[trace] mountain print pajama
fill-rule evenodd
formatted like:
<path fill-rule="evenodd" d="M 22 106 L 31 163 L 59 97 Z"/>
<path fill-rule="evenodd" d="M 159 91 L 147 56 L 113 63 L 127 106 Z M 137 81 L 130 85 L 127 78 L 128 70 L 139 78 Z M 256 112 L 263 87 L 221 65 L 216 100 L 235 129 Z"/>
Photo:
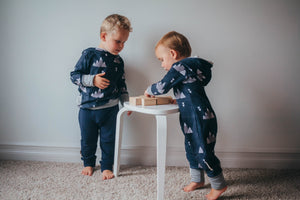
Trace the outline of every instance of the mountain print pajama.
<path fill-rule="evenodd" d="M 180 123 L 182 131 L 185 137 L 185 144 L 186 156 L 189 162 L 191 170 L 195 169 L 201 171 L 205 170 L 207 176 L 212 178 L 221 175 L 221 179 L 223 179 L 222 170 L 219 159 L 215 155 L 214 150 L 217 133 L 217 122 L 215 113 L 204 90 L 204 86 L 206 86 L 211 78 L 211 70 L 212 64 L 200 58 L 193 58 L 189 57 L 181 60 L 173 64 L 171 68 L 162 80 L 152 85 L 147 88 L 147 93 L 151 95 L 159 95 L 167 93 L 172 87 L 180 112 Z M 224 187 L 225 181 L 223 181 L 218 178 L 216 186 L 217 188 Z"/>
<path fill-rule="evenodd" d="M 124 101 L 128 101 L 128 94 L 125 81 L 124 68 L 124 64 L 122 58 L 118 55 L 114 55 L 100 48 L 88 48 L 82 52 L 82 54 L 74 69 L 70 74 L 71 81 L 78 86 L 78 90 L 80 94 L 80 100 L 79 105 L 80 109 L 78 118 L 81 131 L 81 153 L 85 168 L 87 166 L 95 167 L 96 158 L 97 140 L 100 137 L 99 145 L 101 149 L 101 171 L 107 170 L 112 170 L 114 158 L 115 133 L 116 123 L 116 119 L 119 108 L 118 104 L 120 99 L 122 105 Z M 93 80 L 96 75 L 105 72 L 104 78 L 108 79 L 110 82 L 109 88 L 101 89 L 93 85 Z"/>

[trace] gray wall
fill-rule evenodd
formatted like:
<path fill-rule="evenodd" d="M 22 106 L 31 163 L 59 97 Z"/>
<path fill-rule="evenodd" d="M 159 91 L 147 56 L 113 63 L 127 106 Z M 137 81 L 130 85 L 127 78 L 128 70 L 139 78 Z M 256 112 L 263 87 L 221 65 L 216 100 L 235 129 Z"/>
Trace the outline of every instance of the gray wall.
<path fill-rule="evenodd" d="M 70 82 L 69 75 L 80 56 L 83 49 L 92 46 L 99 46 L 99 28 L 103 19 L 109 14 L 116 13 L 126 15 L 132 22 L 133 30 L 121 55 L 125 61 L 127 77 L 127 84 L 131 96 L 141 95 L 150 83 L 160 80 L 165 73 L 154 54 L 155 43 L 168 31 L 175 30 L 187 36 L 193 49 L 192 54 L 214 61 L 213 78 L 206 90 L 218 116 L 219 126 L 219 134 L 216 148 L 218 152 L 242 152 L 285 153 L 300 154 L 300 95 L 299 82 L 300 68 L 299 64 L 300 42 L 300 1 L 276 0 L 272 1 L 260 0 L 248 1 L 244 0 L 208 1 L 197 0 L 183 1 L 168 0 L 164 1 L 60 1 L 16 0 L 2 1 L 0 5 L 0 65 L 1 69 L 0 80 L 0 145 L 79 148 L 80 133 L 77 118 L 78 109 L 76 106 L 77 88 Z M 155 121 L 153 117 L 134 113 L 131 117 L 126 117 L 123 147 L 131 149 L 156 148 Z M 183 137 L 179 126 L 177 113 L 168 118 L 169 127 L 168 148 L 183 151 Z"/>

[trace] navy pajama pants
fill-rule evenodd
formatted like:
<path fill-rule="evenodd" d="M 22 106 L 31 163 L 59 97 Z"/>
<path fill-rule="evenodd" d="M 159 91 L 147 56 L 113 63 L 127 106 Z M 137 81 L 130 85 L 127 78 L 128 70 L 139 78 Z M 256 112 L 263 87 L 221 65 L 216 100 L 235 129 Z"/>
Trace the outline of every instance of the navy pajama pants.
<path fill-rule="evenodd" d="M 83 162 L 85 167 L 88 166 L 94 167 L 96 162 L 96 154 L 98 139 L 100 135 L 100 139 L 101 159 L 100 163 L 101 165 L 101 171 L 108 170 L 112 170 L 114 159 L 115 136 L 116 126 L 116 119 L 119 109 L 118 105 L 116 106 L 102 109 L 94 110 L 84 109 L 80 109 L 79 114 L 79 121 L 81 132 L 81 153 Z"/>

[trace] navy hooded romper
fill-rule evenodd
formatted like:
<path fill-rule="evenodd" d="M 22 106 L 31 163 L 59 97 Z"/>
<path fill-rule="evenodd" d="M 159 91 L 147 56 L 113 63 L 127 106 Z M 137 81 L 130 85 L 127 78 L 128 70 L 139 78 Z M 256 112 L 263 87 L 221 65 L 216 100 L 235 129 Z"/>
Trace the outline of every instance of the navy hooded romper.
<path fill-rule="evenodd" d="M 171 68 L 162 80 L 148 87 L 147 92 L 151 95 L 159 95 L 167 93 L 172 87 L 180 112 L 180 123 L 182 131 L 185 137 L 185 145 L 186 155 L 190 165 L 190 168 L 195 169 L 204 169 L 209 177 L 214 177 L 219 175 L 222 171 L 219 160 L 214 153 L 214 149 L 216 141 L 217 131 L 217 122 L 215 113 L 205 92 L 204 86 L 207 85 L 211 78 L 211 70 L 212 64 L 209 62 L 200 58 L 194 58 L 190 57 L 181 60 L 173 64 Z"/>

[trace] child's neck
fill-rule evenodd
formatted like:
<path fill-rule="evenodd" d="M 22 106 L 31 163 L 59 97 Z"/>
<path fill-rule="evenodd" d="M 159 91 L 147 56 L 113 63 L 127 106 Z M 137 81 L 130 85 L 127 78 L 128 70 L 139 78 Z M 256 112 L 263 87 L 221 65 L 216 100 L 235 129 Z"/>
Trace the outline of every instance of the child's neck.
<path fill-rule="evenodd" d="M 176 58 L 176 62 L 180 61 L 188 57 L 183 56 L 181 57 L 177 59 Z"/>
<path fill-rule="evenodd" d="M 105 48 L 105 47 L 101 42 L 98 47 L 99 48 L 100 48 L 107 51 Z"/>

